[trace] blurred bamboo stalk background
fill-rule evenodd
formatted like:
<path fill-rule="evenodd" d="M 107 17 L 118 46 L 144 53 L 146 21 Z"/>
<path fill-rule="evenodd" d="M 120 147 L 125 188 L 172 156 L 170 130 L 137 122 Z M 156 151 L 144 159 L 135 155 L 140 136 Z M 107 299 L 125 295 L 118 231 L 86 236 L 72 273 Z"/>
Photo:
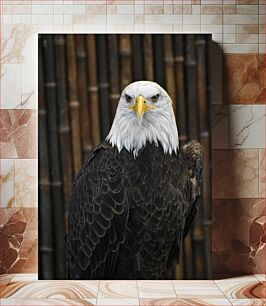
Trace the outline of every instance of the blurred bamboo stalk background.
<path fill-rule="evenodd" d="M 80 34 L 76 35 L 70 34 L 40 34 L 39 39 L 39 279 L 65 279 L 64 240 L 68 202 L 73 180 L 94 147 L 106 137 L 114 117 L 119 97 L 125 86 L 134 81 L 141 80 L 155 81 L 165 88 L 172 98 L 180 137 L 180 146 L 190 139 L 198 139 L 205 148 L 205 162 L 201 205 L 192 229 L 184 242 L 180 263 L 176 269 L 176 279 L 211 279 L 211 153 L 210 108 L 211 86 L 209 62 L 211 35 L 177 34 Z"/>

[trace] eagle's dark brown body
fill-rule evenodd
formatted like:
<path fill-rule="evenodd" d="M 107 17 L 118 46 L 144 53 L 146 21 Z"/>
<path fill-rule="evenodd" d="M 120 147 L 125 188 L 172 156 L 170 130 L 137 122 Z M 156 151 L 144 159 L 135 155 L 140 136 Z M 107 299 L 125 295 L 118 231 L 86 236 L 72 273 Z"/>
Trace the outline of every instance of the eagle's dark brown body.
<path fill-rule="evenodd" d="M 117 149 L 112 147 L 106 140 L 95 150 L 75 180 L 69 210 L 69 226 L 66 238 L 66 249 L 68 276 L 71 279 L 162 279 L 171 278 L 174 266 L 178 259 L 183 239 L 189 230 L 196 213 L 201 185 L 201 173 L 203 165 L 203 153 L 200 144 L 194 141 L 183 147 L 178 154 L 164 154 L 162 147 L 149 144 L 140 152 L 138 157 L 134 159 L 133 155 L 124 149 L 119 153 Z"/>

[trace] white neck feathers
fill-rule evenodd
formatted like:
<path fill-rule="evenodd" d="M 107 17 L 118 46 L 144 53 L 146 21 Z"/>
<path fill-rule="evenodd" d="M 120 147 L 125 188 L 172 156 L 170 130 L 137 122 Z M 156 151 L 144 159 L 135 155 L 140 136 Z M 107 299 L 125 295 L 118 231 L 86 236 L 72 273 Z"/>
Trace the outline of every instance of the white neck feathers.
<path fill-rule="evenodd" d="M 140 125 L 138 123 L 134 115 L 123 107 L 118 107 L 114 121 L 110 131 L 106 139 L 110 142 L 112 146 L 116 146 L 119 152 L 124 148 L 130 152 L 132 152 L 135 158 L 137 157 L 140 150 L 145 146 L 147 142 L 157 145 L 160 143 L 163 148 L 164 152 L 169 154 L 176 153 L 179 147 L 178 133 L 174 115 L 171 103 L 168 103 L 161 107 L 160 106 L 160 111 L 154 110 L 146 112 Z"/>

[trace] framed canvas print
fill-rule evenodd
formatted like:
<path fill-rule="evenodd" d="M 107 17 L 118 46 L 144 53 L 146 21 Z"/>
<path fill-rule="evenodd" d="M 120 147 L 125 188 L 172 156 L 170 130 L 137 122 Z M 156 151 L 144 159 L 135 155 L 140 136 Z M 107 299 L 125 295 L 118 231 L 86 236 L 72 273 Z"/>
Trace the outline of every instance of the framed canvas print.
<path fill-rule="evenodd" d="M 39 257 L 40 278 L 101 279 L 199 279 L 211 277 L 210 232 L 211 228 L 210 131 L 211 79 L 210 72 L 211 35 L 175 34 L 52 34 L 39 35 Z"/>

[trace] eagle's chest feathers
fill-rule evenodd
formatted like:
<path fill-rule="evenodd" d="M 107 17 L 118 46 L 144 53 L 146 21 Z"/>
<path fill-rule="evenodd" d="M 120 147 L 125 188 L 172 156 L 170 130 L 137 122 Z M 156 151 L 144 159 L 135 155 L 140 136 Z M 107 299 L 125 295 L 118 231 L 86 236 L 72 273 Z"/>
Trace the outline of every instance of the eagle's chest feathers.
<path fill-rule="evenodd" d="M 175 154 L 164 153 L 163 146 L 148 143 L 139 153 L 138 157 L 134 157 L 133 153 L 130 153 L 124 149 L 119 153 L 124 156 L 123 161 L 126 170 L 125 173 L 127 178 L 126 183 L 128 187 L 131 200 L 139 202 L 152 201 L 157 197 L 164 196 L 172 189 L 176 189 L 172 185 L 176 179 L 175 171 L 178 171 L 179 164 L 178 161 L 179 156 Z M 157 206 L 159 203 L 156 203 Z"/>

